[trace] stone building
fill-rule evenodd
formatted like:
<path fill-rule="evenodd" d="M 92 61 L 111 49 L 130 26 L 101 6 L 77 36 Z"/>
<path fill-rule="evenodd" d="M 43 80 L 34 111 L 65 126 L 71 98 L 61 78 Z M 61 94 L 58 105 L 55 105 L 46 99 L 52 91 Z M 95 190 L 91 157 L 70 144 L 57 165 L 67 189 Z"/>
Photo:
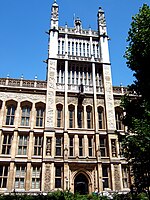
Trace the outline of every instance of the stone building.
<path fill-rule="evenodd" d="M 47 81 L 17 79 L 5 78 L 0 78 L 0 192 L 2 193 L 14 191 L 19 192 L 47 192 L 59 189 L 65 190 L 69 189 L 73 192 L 79 191 L 81 194 L 90 193 L 98 189 L 98 191 L 129 191 L 129 181 L 127 162 L 120 154 L 120 146 L 116 132 L 118 130 L 123 133 L 125 129 L 121 122 L 121 118 L 123 113 L 120 107 L 120 98 L 128 90 L 123 87 L 112 87 L 111 67 L 109 54 L 107 29 L 104 12 L 100 7 L 97 14 L 98 26 L 98 30 L 96 31 L 90 29 L 86 30 L 82 28 L 82 23 L 79 18 L 75 19 L 73 28 L 59 26 L 58 14 L 59 8 L 56 1 L 52 4 L 50 30 L 48 31 L 49 37 L 47 65 Z"/>

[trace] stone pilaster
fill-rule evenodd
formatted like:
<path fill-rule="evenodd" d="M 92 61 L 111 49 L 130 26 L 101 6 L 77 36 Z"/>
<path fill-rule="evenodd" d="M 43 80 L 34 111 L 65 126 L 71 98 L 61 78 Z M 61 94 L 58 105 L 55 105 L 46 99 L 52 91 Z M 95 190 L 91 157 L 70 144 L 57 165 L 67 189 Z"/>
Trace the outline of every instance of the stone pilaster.
<path fill-rule="evenodd" d="M 16 150 L 17 152 L 18 138 L 18 132 L 19 131 L 15 130 L 13 136 L 13 138 L 11 148 L 11 158 L 14 159 L 17 153 Z"/>
<path fill-rule="evenodd" d="M 10 162 L 9 171 L 9 176 L 7 182 L 7 188 L 10 193 L 14 188 L 14 180 L 15 182 L 14 177 L 14 166 L 15 168 L 14 162 Z"/>
<path fill-rule="evenodd" d="M 34 135 L 32 134 L 34 134 L 33 131 L 30 131 L 29 136 L 29 143 L 28 154 L 28 158 L 30 161 L 33 154 L 34 145 L 33 140 Z"/>
<path fill-rule="evenodd" d="M 106 119 L 107 125 L 107 130 L 114 132 L 116 129 L 115 116 L 114 105 L 113 92 L 112 87 L 111 72 L 110 65 L 108 64 L 103 64 L 103 77 L 104 83 L 105 99 L 106 111 L 106 115 L 107 121 Z"/>
<path fill-rule="evenodd" d="M 30 190 L 31 184 L 31 163 L 27 163 L 27 166 L 26 177 L 25 190 L 28 191 Z"/>

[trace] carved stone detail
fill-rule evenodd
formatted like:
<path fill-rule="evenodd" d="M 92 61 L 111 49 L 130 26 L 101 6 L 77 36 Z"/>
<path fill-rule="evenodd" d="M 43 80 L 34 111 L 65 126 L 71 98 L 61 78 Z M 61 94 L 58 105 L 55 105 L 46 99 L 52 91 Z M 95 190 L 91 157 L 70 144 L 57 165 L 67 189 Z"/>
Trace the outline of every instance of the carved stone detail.
<path fill-rule="evenodd" d="M 120 179 L 119 166 L 120 165 L 115 164 L 114 167 L 114 174 L 115 186 L 115 190 L 121 190 Z"/>
<path fill-rule="evenodd" d="M 47 91 L 47 101 L 46 106 L 47 104 L 46 113 L 47 111 L 46 116 L 46 127 L 54 127 L 54 121 L 55 115 L 54 117 L 55 109 L 55 88 L 56 86 L 55 71 L 57 63 L 57 61 L 49 60 L 48 72 L 48 76 Z"/>
<path fill-rule="evenodd" d="M 19 102 L 25 101 L 27 100 L 33 102 L 40 102 L 40 101 L 45 103 L 46 99 L 46 96 L 44 95 L 28 94 L 20 93 L 15 93 L 7 92 L 9 93 L 3 92 L 1 92 L 0 95 L 0 99 L 3 101 L 11 100 L 11 99 L 16 101 Z"/>
<path fill-rule="evenodd" d="M 51 180 L 50 182 L 51 176 L 51 165 L 50 164 L 46 164 L 45 167 L 45 176 L 44 189 L 45 192 L 49 192 L 51 190 L 50 186 Z"/>
<path fill-rule="evenodd" d="M 104 68 L 104 73 L 105 89 L 106 105 L 107 118 L 108 128 L 108 129 L 113 130 L 115 129 L 115 116 L 113 104 L 113 93 L 112 88 L 111 77 L 110 66 L 105 65 Z"/>

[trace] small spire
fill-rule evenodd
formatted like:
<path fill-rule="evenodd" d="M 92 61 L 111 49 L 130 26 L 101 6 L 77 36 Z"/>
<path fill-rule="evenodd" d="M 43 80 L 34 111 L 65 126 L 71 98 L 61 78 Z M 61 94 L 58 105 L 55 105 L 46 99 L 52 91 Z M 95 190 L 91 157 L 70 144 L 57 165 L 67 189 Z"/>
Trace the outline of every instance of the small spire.
<path fill-rule="evenodd" d="M 36 74 L 34 79 L 35 79 L 36 82 L 37 78 L 37 76 Z"/>
<path fill-rule="evenodd" d="M 21 80 L 24 78 L 23 73 L 21 76 Z"/>

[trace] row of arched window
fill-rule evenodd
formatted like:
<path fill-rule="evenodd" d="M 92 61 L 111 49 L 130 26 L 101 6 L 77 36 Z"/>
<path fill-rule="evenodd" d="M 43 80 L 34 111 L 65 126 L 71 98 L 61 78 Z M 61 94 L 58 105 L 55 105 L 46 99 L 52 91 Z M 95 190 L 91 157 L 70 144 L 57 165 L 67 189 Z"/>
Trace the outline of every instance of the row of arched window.
<path fill-rule="evenodd" d="M 70 104 L 68 107 L 68 124 L 69 128 L 85 128 L 90 129 L 94 128 L 93 117 L 93 107 L 89 105 L 85 106 L 87 107 L 81 106 L 77 106 Z M 64 121 L 63 105 L 61 104 L 57 104 L 56 107 L 56 126 L 59 127 L 63 127 Z M 98 129 L 104 129 L 106 128 L 105 123 L 105 119 L 104 108 L 101 106 L 100 105 L 97 109 L 98 127 Z M 120 107 L 116 107 L 115 109 L 116 125 L 116 129 L 119 130 L 123 130 L 124 127 L 122 123 L 122 117 L 123 113 L 121 108 Z"/>
<path fill-rule="evenodd" d="M 20 120 L 20 124 L 18 125 L 25 126 L 30 126 L 30 123 L 32 115 L 34 115 L 34 120 L 35 126 L 42 127 L 44 126 L 45 110 L 45 104 L 41 102 L 36 103 L 34 107 L 32 103 L 28 101 L 21 102 L 19 106 L 16 101 L 13 100 L 9 100 L 11 101 L 6 101 L 5 106 L 4 112 L 3 116 L 4 116 L 3 122 L 7 125 L 14 125 L 15 123 L 15 118 L 16 112 L 19 112 Z M 71 128 L 85 128 L 90 129 L 94 128 L 94 118 L 93 108 L 91 105 L 83 106 L 76 106 L 72 104 L 71 103 L 68 107 L 68 127 Z M 63 129 L 64 123 L 64 112 L 63 105 L 59 103 L 59 104 L 56 105 L 56 127 L 62 127 Z M 105 129 L 106 127 L 105 122 L 106 124 L 105 119 L 104 108 L 100 105 L 97 109 L 98 129 Z M 116 125 L 116 129 L 119 130 L 123 130 L 122 120 L 122 110 L 120 107 L 116 107 L 115 109 Z M 0 101 L 0 110 L 2 107 L 2 101 Z M 31 113 L 33 107 L 34 112 Z"/>
<path fill-rule="evenodd" d="M 20 120 L 20 124 L 18 125 L 25 126 L 30 126 L 30 122 L 32 113 L 31 113 L 33 105 L 32 103 L 28 101 L 24 101 L 20 103 L 20 106 L 17 101 L 11 100 L 7 101 L 5 103 L 4 115 L 3 113 L 4 118 L 3 120 L 6 125 L 14 125 L 15 123 L 15 117 L 17 112 L 19 112 Z M 35 126 L 39 126 L 40 127 L 44 126 L 45 107 L 45 104 L 41 102 L 37 102 L 39 103 L 36 103 L 34 109 L 36 114 L 34 114 L 36 119 L 35 122 Z M 2 109 L 2 101 L 0 101 L 0 109 Z"/>

